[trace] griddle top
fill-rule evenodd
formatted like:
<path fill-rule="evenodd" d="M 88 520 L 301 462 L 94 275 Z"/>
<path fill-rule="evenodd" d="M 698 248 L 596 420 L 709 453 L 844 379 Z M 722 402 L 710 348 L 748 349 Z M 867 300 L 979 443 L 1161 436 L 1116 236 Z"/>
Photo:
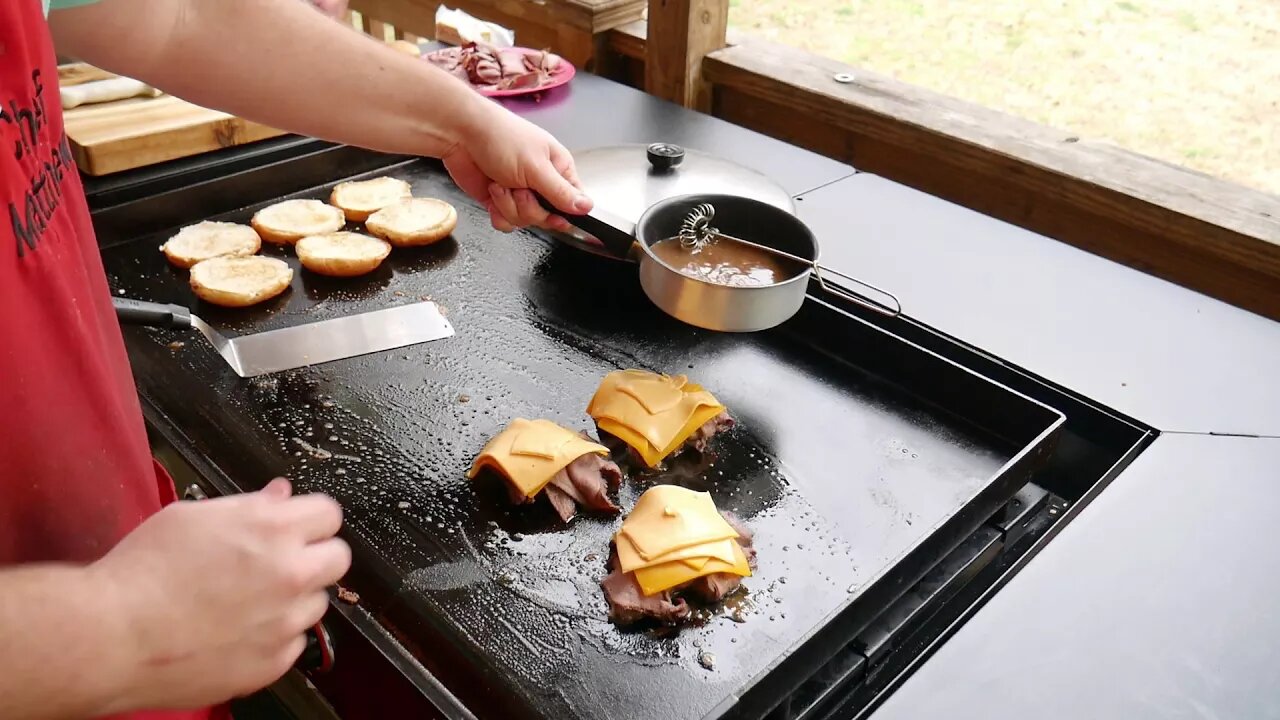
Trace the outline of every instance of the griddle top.
<path fill-rule="evenodd" d="M 238 379 L 199 335 L 131 327 L 124 330 L 142 397 L 159 419 L 243 490 L 257 489 L 275 475 L 290 476 L 300 490 L 329 492 L 343 504 L 356 557 L 351 582 L 371 609 L 478 714 L 509 718 L 696 718 L 753 713 L 734 700 L 778 676 L 770 672 L 838 615 L 849 629 L 875 614 L 928 556 L 940 555 L 1016 491 L 1026 473 L 1013 459 L 1030 446 L 1043 455 L 1056 413 L 815 302 L 777 332 L 723 336 L 683 326 L 646 302 L 632 265 L 606 262 L 522 233 L 498 234 L 431 162 L 419 161 L 391 169 L 422 194 L 454 202 L 461 217 L 454 238 L 423 250 L 395 250 L 381 270 L 370 277 L 335 281 L 298 270 L 290 292 L 256 309 L 229 311 L 200 304 L 157 248 L 171 231 L 118 243 L 105 237 L 104 257 L 112 288 L 132 298 L 186 304 L 225 334 L 256 332 L 430 298 L 442 305 L 458 333 L 450 339 L 253 380 Z M 513 417 L 547 418 L 574 429 L 592 427 L 583 410 L 604 374 L 623 366 L 686 374 L 725 401 L 740 426 L 714 444 L 718 457 L 678 466 L 674 481 L 712 492 L 720 508 L 736 512 L 756 534 L 760 568 L 744 584 L 748 592 L 677 633 L 623 632 L 608 623 L 601 589 L 609 538 L 622 519 L 581 516 L 565 529 L 543 505 L 511 509 L 500 488 L 462 477 L 483 444 Z M 648 483 L 625 480 L 620 503 L 626 512 Z M 246 221 L 255 207 L 213 218 Z M 301 196 L 325 198 L 329 186 Z M 192 207 L 189 222 L 206 219 Z"/>

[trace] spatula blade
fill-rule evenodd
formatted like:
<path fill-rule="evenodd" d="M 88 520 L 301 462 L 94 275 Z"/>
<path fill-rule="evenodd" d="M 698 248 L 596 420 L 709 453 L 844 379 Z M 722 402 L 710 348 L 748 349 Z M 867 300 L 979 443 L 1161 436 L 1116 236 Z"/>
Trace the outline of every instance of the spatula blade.
<path fill-rule="evenodd" d="M 419 302 L 346 317 L 337 318 L 230 339 L 230 356 L 226 359 L 240 377 L 250 377 L 319 364 L 412 345 L 453 336 L 454 330 L 434 302 Z"/>

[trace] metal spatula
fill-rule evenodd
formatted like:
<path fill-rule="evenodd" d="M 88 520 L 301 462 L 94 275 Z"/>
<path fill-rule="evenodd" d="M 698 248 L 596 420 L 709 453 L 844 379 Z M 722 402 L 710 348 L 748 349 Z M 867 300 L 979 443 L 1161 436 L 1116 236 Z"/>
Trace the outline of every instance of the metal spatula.
<path fill-rule="evenodd" d="M 114 308 L 121 323 L 164 328 L 194 328 L 200 331 L 240 377 L 250 377 L 328 362 L 453 336 L 454 330 L 433 302 L 420 302 L 339 318 L 233 338 L 226 338 L 182 306 L 113 297 Z"/>

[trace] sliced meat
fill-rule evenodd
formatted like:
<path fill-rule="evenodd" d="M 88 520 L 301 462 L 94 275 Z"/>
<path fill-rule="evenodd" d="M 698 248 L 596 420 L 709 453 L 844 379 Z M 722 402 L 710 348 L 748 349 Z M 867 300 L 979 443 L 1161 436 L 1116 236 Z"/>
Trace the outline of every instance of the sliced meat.
<path fill-rule="evenodd" d="M 713 603 L 718 602 L 738 589 L 741 585 L 742 577 L 728 573 L 714 573 L 696 579 L 687 586 L 685 591 L 694 596 L 699 600 L 705 603 Z"/>
<path fill-rule="evenodd" d="M 686 442 L 686 446 L 694 449 L 700 452 L 704 452 L 711 438 L 717 434 L 728 430 L 734 427 L 736 423 L 727 412 L 722 412 L 705 423 L 693 433 Z"/>
<path fill-rule="evenodd" d="M 527 72 L 530 68 L 526 67 L 525 54 L 521 52 L 508 49 L 498 51 L 498 56 L 503 76 L 521 75 Z"/>
<path fill-rule="evenodd" d="M 572 519 L 578 506 L 594 511 L 615 514 L 622 510 L 608 498 L 607 489 L 615 489 L 620 485 L 622 474 L 618 466 L 610 460 L 590 452 L 576 459 L 555 475 L 546 487 L 547 496 L 563 521 L 567 522 Z"/>
<path fill-rule="evenodd" d="M 742 577 L 728 573 L 715 573 L 697 579 L 688 585 L 685 590 L 707 604 L 722 600 L 741 586 Z M 753 532 L 738 518 L 732 512 L 723 512 L 722 515 L 728 523 L 739 535 L 737 541 L 742 548 L 750 567 L 754 570 L 756 566 L 756 551 L 753 545 Z"/>
<path fill-rule="evenodd" d="M 563 522 L 567 523 L 576 515 L 577 505 L 574 499 L 557 485 L 554 480 L 545 487 L 544 491 L 552 507 Z"/>
<path fill-rule="evenodd" d="M 682 598 L 673 599 L 669 591 L 649 596 L 644 595 L 633 575 L 620 571 L 616 549 L 611 552 L 610 572 L 601 583 L 608 603 L 610 620 L 619 625 L 630 625 L 646 620 L 652 620 L 664 624 L 673 625 L 688 618 L 690 609 Z"/>

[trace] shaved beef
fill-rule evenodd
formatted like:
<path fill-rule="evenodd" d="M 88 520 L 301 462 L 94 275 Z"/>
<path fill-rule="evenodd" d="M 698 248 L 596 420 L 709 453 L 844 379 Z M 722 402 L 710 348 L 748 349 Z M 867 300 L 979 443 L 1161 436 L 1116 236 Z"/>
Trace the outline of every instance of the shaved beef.
<path fill-rule="evenodd" d="M 699 452 L 704 452 L 711 438 L 717 434 L 733 428 L 736 424 L 732 417 L 725 412 L 722 412 L 705 423 L 694 432 L 686 442 L 686 447 L 691 447 Z"/>
<path fill-rule="evenodd" d="M 557 514 L 563 522 L 569 522 L 576 514 L 577 506 L 573 498 L 566 493 L 557 486 L 549 483 L 545 488 L 544 491 L 548 500 Z"/>
<path fill-rule="evenodd" d="M 609 606 L 609 619 L 619 625 L 630 625 L 646 619 L 652 619 L 662 623 L 672 625 L 689 617 L 690 609 L 683 599 L 677 598 L 673 599 L 669 591 L 649 596 L 644 595 L 633 574 L 621 572 L 616 549 L 611 552 L 610 565 L 610 572 L 601 583 Z"/>
<path fill-rule="evenodd" d="M 728 573 L 715 573 L 695 579 L 686 590 L 704 602 L 711 603 L 718 602 L 738 589 L 743 577 Z M 753 534 L 733 513 L 725 512 L 723 516 L 730 526 L 739 533 L 737 541 L 742 548 L 747 559 L 749 567 L 754 569 L 756 565 L 756 551 L 753 545 Z"/>
<path fill-rule="evenodd" d="M 563 521 L 567 522 L 575 516 L 577 505 L 591 510 L 613 514 L 620 512 L 620 508 L 609 499 L 606 488 L 617 488 L 621 481 L 621 471 L 615 463 L 591 452 L 576 459 L 555 475 L 546 487 L 547 496 Z"/>
<path fill-rule="evenodd" d="M 483 43 L 471 42 L 459 47 L 444 48 L 423 55 L 426 60 L 483 91 L 522 89 L 534 89 L 551 82 L 553 74 L 560 70 L 561 58 L 549 52 L 529 52 L 522 49 L 508 48 L 498 49 Z"/>

